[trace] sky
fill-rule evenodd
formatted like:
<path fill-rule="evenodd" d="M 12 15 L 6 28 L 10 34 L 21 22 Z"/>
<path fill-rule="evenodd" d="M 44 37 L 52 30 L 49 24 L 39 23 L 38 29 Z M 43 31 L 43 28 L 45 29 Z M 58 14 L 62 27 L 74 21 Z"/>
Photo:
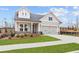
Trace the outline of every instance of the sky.
<path fill-rule="evenodd" d="M 51 11 L 52 12 L 56 15 L 58 19 L 63 23 L 60 25 L 64 27 L 65 25 L 65 27 L 68 26 L 75 26 L 76 24 L 76 19 L 78 19 L 79 17 L 78 18 L 79 14 L 79 6 L 25 6 L 25 8 L 27 8 L 33 13 L 42 14 L 46 14 Z M 5 25 L 4 24 L 5 20 L 8 24 L 7 26 L 12 26 L 14 23 L 14 18 L 16 11 L 20 9 L 21 8 L 23 7 L 21 6 L 0 6 L 0 27 L 4 27 Z"/>

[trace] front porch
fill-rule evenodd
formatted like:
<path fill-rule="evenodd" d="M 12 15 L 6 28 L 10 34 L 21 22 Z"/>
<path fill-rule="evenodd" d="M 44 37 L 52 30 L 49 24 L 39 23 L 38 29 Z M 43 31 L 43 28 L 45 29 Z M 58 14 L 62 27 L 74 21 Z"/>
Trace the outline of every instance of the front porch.
<path fill-rule="evenodd" d="M 40 31 L 40 23 L 38 22 L 32 22 L 28 21 L 30 22 L 25 21 L 27 22 L 20 21 L 18 22 L 16 22 L 15 26 L 16 24 L 15 28 L 15 32 L 18 33 L 39 33 Z"/>

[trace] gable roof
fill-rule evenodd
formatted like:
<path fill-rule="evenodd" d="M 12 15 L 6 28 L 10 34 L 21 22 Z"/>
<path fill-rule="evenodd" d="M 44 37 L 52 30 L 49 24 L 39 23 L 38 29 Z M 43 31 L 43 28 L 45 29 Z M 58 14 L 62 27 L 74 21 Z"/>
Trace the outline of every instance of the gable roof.
<path fill-rule="evenodd" d="M 16 14 L 17 13 L 22 10 L 23 10 L 23 9 L 28 11 L 30 14 L 31 12 L 28 8 L 22 7 L 20 9 L 16 10 Z"/>
<path fill-rule="evenodd" d="M 53 15 L 59 23 L 62 23 L 58 18 L 53 12 L 48 12 Z"/>
<path fill-rule="evenodd" d="M 19 18 L 15 17 L 15 20 L 27 21 L 31 21 L 38 22 L 40 21 L 40 17 L 41 18 L 45 15 L 41 15 L 30 13 L 30 19 L 26 18 Z"/>
<path fill-rule="evenodd" d="M 37 14 L 35 14 L 31 12 L 27 9 L 23 7 L 24 8 L 22 8 L 16 12 L 17 15 L 18 11 L 20 11 L 22 9 L 28 10 L 30 13 L 30 19 L 24 18 L 16 18 L 15 16 L 15 20 L 23 20 L 27 21 L 27 20 L 31 21 L 35 21 L 36 22 L 40 21 L 40 19 L 46 15 L 48 14 L 43 15 Z M 54 12 L 49 12 L 48 15 L 49 13 L 53 15 L 59 23 L 63 23 L 56 17 L 57 16 L 52 13 Z"/>

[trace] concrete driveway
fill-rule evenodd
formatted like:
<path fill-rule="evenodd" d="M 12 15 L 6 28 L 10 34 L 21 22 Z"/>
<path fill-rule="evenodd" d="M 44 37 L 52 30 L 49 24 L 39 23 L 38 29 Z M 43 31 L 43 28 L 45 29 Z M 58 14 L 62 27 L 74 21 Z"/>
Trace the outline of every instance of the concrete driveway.
<path fill-rule="evenodd" d="M 57 38 L 61 40 L 61 41 L 68 42 L 66 41 L 70 42 L 79 43 L 79 37 L 74 36 L 62 35 L 47 35 L 49 36 Z"/>

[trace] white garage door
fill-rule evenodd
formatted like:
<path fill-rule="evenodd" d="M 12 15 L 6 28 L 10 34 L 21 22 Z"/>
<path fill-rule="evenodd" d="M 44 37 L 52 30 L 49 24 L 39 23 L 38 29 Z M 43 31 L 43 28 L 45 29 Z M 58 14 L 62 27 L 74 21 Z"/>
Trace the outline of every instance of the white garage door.
<path fill-rule="evenodd" d="M 43 26 L 42 29 L 43 34 L 57 34 L 57 27 L 53 26 Z"/>

